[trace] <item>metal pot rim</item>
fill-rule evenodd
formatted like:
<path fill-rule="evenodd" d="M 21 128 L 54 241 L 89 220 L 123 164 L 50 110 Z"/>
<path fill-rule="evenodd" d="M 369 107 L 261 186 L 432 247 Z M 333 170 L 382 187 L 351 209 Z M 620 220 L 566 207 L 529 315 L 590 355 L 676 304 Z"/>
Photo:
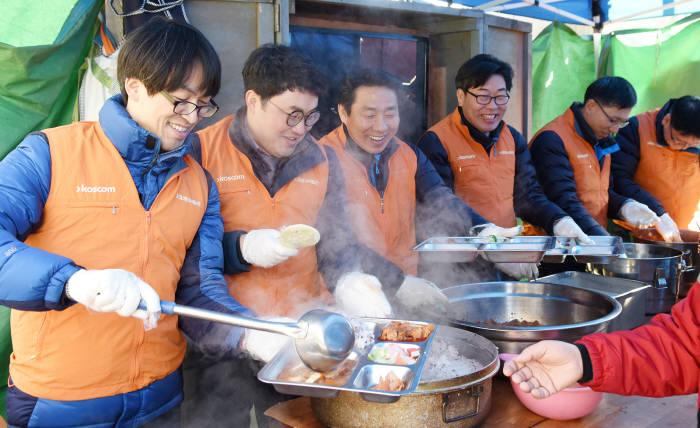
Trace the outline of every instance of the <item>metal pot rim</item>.
<path fill-rule="evenodd" d="M 411 395 L 419 395 L 446 392 L 458 389 L 463 389 L 482 382 L 494 376 L 498 371 L 500 367 L 500 363 L 498 359 L 482 369 L 467 375 L 444 380 L 423 382 L 420 382 L 418 387 Z"/>

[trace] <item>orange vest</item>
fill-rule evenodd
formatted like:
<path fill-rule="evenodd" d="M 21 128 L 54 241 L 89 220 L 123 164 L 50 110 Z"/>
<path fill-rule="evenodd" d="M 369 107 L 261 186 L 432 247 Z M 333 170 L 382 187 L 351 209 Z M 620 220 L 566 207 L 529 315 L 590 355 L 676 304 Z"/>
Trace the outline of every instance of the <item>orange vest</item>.
<path fill-rule="evenodd" d="M 405 143 L 396 139 L 399 147 L 389 160 L 389 179 L 382 199 L 369 180 L 366 167 L 345 151 L 346 136 L 342 125 L 321 139 L 321 143 L 326 144 L 335 149 L 344 173 L 350 216 L 354 233 L 360 241 L 381 255 L 402 268 L 405 273 L 417 275 L 418 254 L 411 249 L 416 245 L 415 230 L 415 175 L 417 167 L 417 159 L 412 149 Z"/>
<path fill-rule="evenodd" d="M 567 109 L 565 113 L 556 118 L 538 131 L 530 142 L 531 145 L 535 137 L 545 131 L 553 131 L 561 138 L 568 155 L 569 160 L 572 166 L 578 199 L 591 216 L 603 227 L 607 227 L 607 216 L 609 196 L 608 190 L 609 186 L 611 162 L 611 156 L 605 154 L 602 169 L 592 146 L 575 131 L 574 115 L 571 109 Z"/>
<path fill-rule="evenodd" d="M 640 158 L 634 179 L 641 187 L 650 193 L 660 202 L 679 228 L 689 228 L 696 210 L 700 210 L 700 158 L 698 154 L 676 150 L 657 144 L 657 138 L 655 120 L 659 109 L 638 115 L 639 124 L 640 152 Z"/>
<path fill-rule="evenodd" d="M 205 212 L 208 198 L 207 180 L 201 167 L 188 155 L 184 159 L 188 166 L 170 177 L 149 210 L 144 209 L 131 176 L 120 154 L 96 122 L 82 122 L 44 131 L 48 138 L 51 155 L 51 187 L 44 209 L 41 227 L 25 240 L 28 245 L 67 257 L 86 269 L 121 268 L 136 274 L 155 289 L 163 300 L 173 300 L 186 252 L 195 236 Z M 162 315 L 155 329 L 145 331 L 141 319 L 122 317 L 114 313 L 94 313 L 79 303 L 64 310 L 39 312 L 11 310 L 11 328 L 14 351 L 9 365 L 13 382 L 23 391 L 42 398 L 57 400 L 80 400 L 109 396 L 137 390 L 165 377 L 179 367 L 184 357 L 186 342 L 178 328 L 176 316 Z"/>
<path fill-rule="evenodd" d="M 457 108 L 455 111 L 429 129 L 437 135 L 446 151 L 454 177 L 454 192 L 474 210 L 490 222 L 502 227 L 512 227 L 516 225 L 516 219 L 513 202 L 513 195 L 515 172 L 515 141 L 508 127 L 504 126 L 497 142 L 492 146 L 490 156 L 486 152 L 483 146 L 472 138 L 467 127 L 461 123 L 461 116 Z"/>
<path fill-rule="evenodd" d="M 295 177 L 272 197 L 266 188 L 256 177 L 249 159 L 235 147 L 229 136 L 229 129 L 234 119 L 232 115 L 199 132 L 202 149 L 202 163 L 215 179 L 219 191 L 225 232 L 266 228 L 278 229 L 285 225 L 301 223 L 314 225 L 326 193 L 329 170 L 327 161 L 320 164 Z M 313 306 L 312 300 L 320 296 L 322 280 L 318 272 L 315 246 L 299 249 L 299 254 L 271 268 L 250 266 L 250 272 L 226 276 L 231 295 L 242 304 L 262 315 L 281 315 L 294 317 Z"/>

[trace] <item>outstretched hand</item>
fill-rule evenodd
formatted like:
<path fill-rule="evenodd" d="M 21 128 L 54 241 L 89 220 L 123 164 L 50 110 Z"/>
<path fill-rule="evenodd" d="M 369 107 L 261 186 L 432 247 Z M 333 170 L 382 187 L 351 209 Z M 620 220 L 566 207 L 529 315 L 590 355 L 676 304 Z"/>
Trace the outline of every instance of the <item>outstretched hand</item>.
<path fill-rule="evenodd" d="M 572 344 L 558 341 L 544 340 L 526 348 L 517 356 L 504 364 L 503 373 L 518 384 L 523 391 L 528 392 L 535 398 L 546 398 L 577 382 L 583 374 L 583 365 L 580 352 L 576 346 Z"/>

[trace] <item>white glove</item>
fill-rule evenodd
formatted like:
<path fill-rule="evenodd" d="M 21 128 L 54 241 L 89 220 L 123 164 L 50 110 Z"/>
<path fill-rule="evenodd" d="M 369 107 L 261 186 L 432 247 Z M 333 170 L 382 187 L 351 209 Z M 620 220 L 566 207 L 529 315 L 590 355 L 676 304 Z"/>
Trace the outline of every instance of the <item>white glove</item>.
<path fill-rule="evenodd" d="M 279 241 L 280 233 L 278 230 L 270 229 L 257 229 L 250 231 L 241 237 L 241 252 L 244 259 L 249 263 L 256 266 L 267 268 L 274 266 L 298 254 L 298 250 L 284 245 Z"/>
<path fill-rule="evenodd" d="M 508 238 L 514 237 L 522 233 L 523 227 L 521 226 L 517 226 L 509 228 L 503 228 L 495 225 L 491 223 L 487 223 L 471 227 L 469 234 L 471 236 L 477 236 L 481 237 L 488 236 L 494 236 Z"/>
<path fill-rule="evenodd" d="M 644 204 L 638 202 L 630 199 L 628 202 L 624 203 L 620 210 L 620 214 L 621 218 L 636 228 L 647 228 L 652 226 L 659 222 L 659 217 Z"/>
<path fill-rule="evenodd" d="M 252 358 L 267 363 L 286 345 L 291 341 L 291 338 L 285 335 L 252 329 L 246 329 L 244 335 L 241 346 L 242 349 L 250 354 Z M 272 318 L 262 318 L 267 321 L 282 322 L 297 322 L 291 318 L 277 317 Z"/>
<path fill-rule="evenodd" d="M 664 213 L 663 215 L 659 217 L 659 221 L 656 225 L 656 229 L 662 236 L 666 242 L 682 242 L 682 241 L 678 227 L 668 213 Z"/>
<path fill-rule="evenodd" d="M 537 264 L 533 263 L 494 263 L 495 267 L 507 275 L 517 280 L 523 279 L 524 278 L 530 280 L 537 279 L 539 273 L 538 270 Z"/>
<path fill-rule="evenodd" d="M 155 327 L 161 311 L 160 304 L 160 299 L 156 291 L 134 274 L 128 271 L 119 269 L 91 270 L 81 269 L 72 275 L 65 284 L 65 291 L 68 298 L 84 305 L 95 312 L 115 312 L 122 316 L 135 316 L 144 320 L 144 324 L 147 329 Z M 137 309 L 142 299 L 146 303 L 147 311 Z"/>
<path fill-rule="evenodd" d="M 382 290 L 382 286 L 378 279 L 374 276 L 355 271 L 343 275 L 338 281 L 334 293 L 334 297 L 342 312 L 352 316 L 387 317 L 392 314 L 392 308 Z"/>
<path fill-rule="evenodd" d="M 575 238 L 579 243 L 591 245 L 595 243 L 588 237 L 571 217 L 567 216 L 560 219 L 554 224 L 553 229 L 554 236 L 570 237 Z"/>
<path fill-rule="evenodd" d="M 396 294 L 396 298 L 400 303 L 409 308 L 416 308 L 421 306 L 436 307 L 445 313 L 447 309 L 448 299 L 435 284 L 425 279 L 409 275 L 406 275 L 403 282 Z"/>

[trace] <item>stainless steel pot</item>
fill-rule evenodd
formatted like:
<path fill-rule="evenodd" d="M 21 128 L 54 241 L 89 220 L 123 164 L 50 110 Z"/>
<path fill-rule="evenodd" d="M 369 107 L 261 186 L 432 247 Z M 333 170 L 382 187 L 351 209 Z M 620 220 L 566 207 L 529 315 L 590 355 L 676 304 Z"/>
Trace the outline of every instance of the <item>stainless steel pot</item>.
<path fill-rule="evenodd" d="M 586 266 L 590 272 L 607 276 L 621 277 L 640 281 L 650 284 L 651 288 L 647 289 L 646 296 L 646 314 L 653 314 L 664 312 L 668 312 L 677 300 L 681 275 L 687 270 L 683 257 L 683 253 L 679 250 L 662 246 L 646 244 L 626 243 L 623 244 L 625 255 L 607 264 L 590 264 Z"/>
<path fill-rule="evenodd" d="M 468 331 L 446 326 L 439 326 L 427 360 L 436 357 L 433 351 L 439 351 L 435 341 L 445 340 L 457 348 L 459 354 L 478 361 L 480 366 L 476 372 L 466 373 L 462 376 L 430 379 L 425 377 L 425 368 L 418 389 L 395 402 L 387 404 L 365 401 L 357 393 L 342 391 L 334 398 L 311 398 L 312 409 L 320 421 L 327 426 L 337 428 L 360 428 L 373 427 L 392 428 L 415 427 L 438 428 L 462 428 L 478 426 L 486 418 L 491 407 L 491 398 L 492 378 L 499 369 L 498 351 L 495 345 L 486 339 Z"/>
<path fill-rule="evenodd" d="M 591 290 L 556 284 L 529 282 L 487 282 L 460 285 L 443 289 L 444 294 L 449 298 L 448 316 L 452 325 L 472 331 L 494 342 L 501 352 L 518 353 L 531 344 L 544 339 L 553 339 L 572 342 L 587 334 L 605 331 L 610 321 L 619 315 L 622 309 L 619 302 L 606 294 Z M 504 323 L 515 319 L 528 322 L 538 321 L 540 326 L 509 326 Z"/>
<path fill-rule="evenodd" d="M 681 228 L 680 233 L 683 242 L 678 243 L 674 242 L 670 243 L 665 242 L 661 236 L 655 229 L 642 229 L 631 232 L 635 242 L 647 244 L 659 245 L 680 250 L 683 254 L 686 266 L 686 271 L 682 274 L 678 294 L 679 298 L 685 297 L 691 287 L 697 279 L 700 268 L 700 263 L 699 232 Z"/>

